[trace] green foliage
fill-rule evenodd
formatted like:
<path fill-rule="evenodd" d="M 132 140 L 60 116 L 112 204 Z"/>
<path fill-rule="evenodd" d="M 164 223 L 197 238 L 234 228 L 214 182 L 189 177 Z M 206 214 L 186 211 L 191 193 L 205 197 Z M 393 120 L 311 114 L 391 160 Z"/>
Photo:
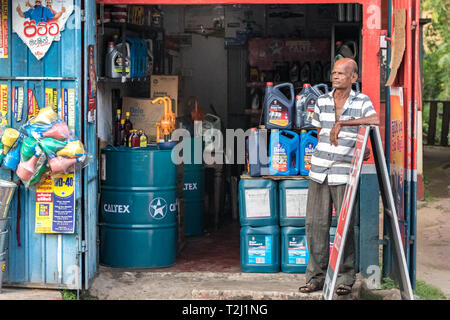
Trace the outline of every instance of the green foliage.
<path fill-rule="evenodd" d="M 421 10 L 430 14 L 432 19 L 431 23 L 425 26 L 424 31 L 423 39 L 426 50 L 424 51 L 423 64 L 423 99 L 429 99 L 450 100 L 449 81 L 450 83 L 450 33 L 448 21 L 450 21 L 450 2 L 439 0 L 425 0 L 421 1 Z"/>
<path fill-rule="evenodd" d="M 76 291 L 70 290 L 61 290 L 62 299 L 65 300 L 77 300 L 77 296 Z"/>
<path fill-rule="evenodd" d="M 399 289 L 399 285 L 392 279 L 388 277 L 387 278 L 383 278 L 382 281 L 380 288 L 382 290 Z"/>
<path fill-rule="evenodd" d="M 413 293 L 418 296 L 419 296 L 421 300 L 446 300 L 446 297 L 444 293 L 439 289 L 422 281 L 416 281 L 416 289 Z"/>

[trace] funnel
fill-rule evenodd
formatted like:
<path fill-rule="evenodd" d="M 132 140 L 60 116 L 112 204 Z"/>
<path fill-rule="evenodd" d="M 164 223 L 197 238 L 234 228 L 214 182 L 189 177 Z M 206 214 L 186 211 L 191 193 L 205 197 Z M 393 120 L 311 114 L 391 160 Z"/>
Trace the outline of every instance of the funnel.
<path fill-rule="evenodd" d="M 58 119 L 58 116 L 51 106 L 43 108 L 41 109 L 40 110 L 38 114 L 38 115 L 29 121 L 32 124 L 50 124 L 54 122 Z"/>
<path fill-rule="evenodd" d="M 3 144 L 3 153 L 6 154 L 8 153 L 10 149 L 14 144 L 19 137 L 20 136 L 20 132 L 12 128 L 6 128 L 1 139 L 1 141 Z"/>
<path fill-rule="evenodd" d="M 56 152 L 62 149 L 66 146 L 67 142 L 65 141 L 61 141 L 51 138 L 44 138 L 39 141 L 39 144 L 46 155 L 50 157 L 54 157 L 56 154 Z"/>
<path fill-rule="evenodd" d="M 8 217 L 9 210 L 9 206 L 12 198 L 17 187 L 16 183 L 0 179 L 0 218 L 4 219 Z"/>
<path fill-rule="evenodd" d="M 69 129 L 66 123 L 64 122 L 60 122 L 55 124 L 49 130 L 45 131 L 42 135 L 43 138 L 48 137 L 53 138 L 57 140 L 67 140 L 69 136 Z"/>
<path fill-rule="evenodd" d="M 62 156 L 70 158 L 76 158 L 81 156 L 86 153 L 83 145 L 80 140 L 74 140 L 76 141 L 72 141 L 68 142 L 66 146 L 61 150 L 57 152 L 57 156 Z"/>
<path fill-rule="evenodd" d="M 15 171 L 20 161 L 20 146 L 17 146 L 9 152 L 4 156 L 3 162 L 3 166 L 13 171 Z"/>
<path fill-rule="evenodd" d="M 22 157 L 20 158 L 24 161 L 26 161 L 29 159 L 34 155 L 37 142 L 34 138 L 30 137 L 26 137 L 23 141 L 21 146 L 20 151 Z"/>
<path fill-rule="evenodd" d="M 21 162 L 18 166 L 16 173 L 19 178 L 24 181 L 29 181 L 33 176 L 36 171 L 36 165 L 39 158 L 39 154 L 35 154 L 28 160 L 24 162 Z"/>
<path fill-rule="evenodd" d="M 56 174 L 63 173 L 67 172 L 67 169 L 76 163 L 78 159 L 70 159 L 64 158 L 60 156 L 58 156 L 51 159 L 49 159 L 49 165 L 52 172 L 52 174 Z"/>
<path fill-rule="evenodd" d="M 26 133 L 27 136 L 32 137 L 36 139 L 38 139 L 42 137 L 42 133 L 50 129 L 52 127 L 51 123 L 50 125 L 44 124 L 26 124 L 23 128 L 25 129 Z"/>

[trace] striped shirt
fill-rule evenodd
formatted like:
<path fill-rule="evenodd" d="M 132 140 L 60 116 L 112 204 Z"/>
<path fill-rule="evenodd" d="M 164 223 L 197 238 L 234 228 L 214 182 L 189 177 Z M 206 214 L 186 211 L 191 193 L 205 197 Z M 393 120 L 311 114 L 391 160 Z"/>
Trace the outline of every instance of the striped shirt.
<path fill-rule="evenodd" d="M 317 145 L 313 153 L 311 160 L 310 179 L 322 184 L 328 176 L 328 185 L 337 185 L 346 184 L 348 181 L 352 159 L 358 133 L 359 126 L 342 126 L 338 135 L 338 146 L 330 145 L 330 132 L 335 123 L 335 105 L 333 96 L 334 90 L 319 97 L 316 101 L 312 125 L 318 128 L 321 128 Z M 369 97 L 361 93 L 355 93 L 352 89 L 343 109 L 339 120 L 347 120 L 370 116 L 376 112 Z"/>

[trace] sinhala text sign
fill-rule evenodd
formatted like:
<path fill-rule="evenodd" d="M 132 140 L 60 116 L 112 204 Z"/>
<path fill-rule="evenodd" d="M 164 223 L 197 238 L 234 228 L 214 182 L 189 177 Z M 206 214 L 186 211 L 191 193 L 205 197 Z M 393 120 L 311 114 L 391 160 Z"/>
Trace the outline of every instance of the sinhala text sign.
<path fill-rule="evenodd" d="M 73 11 L 73 0 L 12 0 L 12 12 L 13 32 L 17 33 L 22 40 L 29 48 L 35 57 L 39 60 L 46 54 L 53 41 L 59 41 L 61 33 L 64 29 L 65 23 Z"/>

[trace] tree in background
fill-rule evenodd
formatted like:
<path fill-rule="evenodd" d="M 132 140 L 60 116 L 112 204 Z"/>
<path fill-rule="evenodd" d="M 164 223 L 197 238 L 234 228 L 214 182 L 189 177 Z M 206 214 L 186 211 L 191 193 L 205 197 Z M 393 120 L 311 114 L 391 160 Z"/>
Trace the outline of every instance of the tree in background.
<path fill-rule="evenodd" d="M 450 0 L 422 0 L 421 3 L 422 16 L 433 20 L 428 25 L 424 26 L 424 35 L 423 39 L 424 43 L 423 72 L 423 98 L 427 99 L 450 100 L 449 84 L 450 82 L 450 30 L 449 26 L 450 16 Z"/>

